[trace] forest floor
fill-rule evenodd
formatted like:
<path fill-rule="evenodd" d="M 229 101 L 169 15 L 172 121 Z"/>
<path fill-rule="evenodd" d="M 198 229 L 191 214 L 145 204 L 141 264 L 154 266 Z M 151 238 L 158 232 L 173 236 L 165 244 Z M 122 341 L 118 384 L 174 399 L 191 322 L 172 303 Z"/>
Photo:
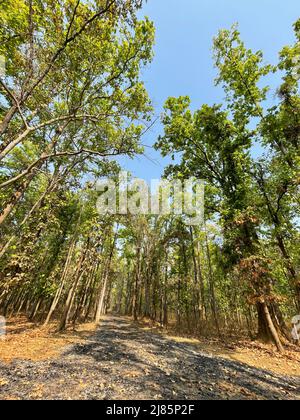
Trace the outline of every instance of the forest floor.
<path fill-rule="evenodd" d="M 80 400 L 101 399 L 109 400 L 122 399 L 126 400 L 163 399 L 169 400 L 236 399 L 300 399 L 300 360 L 299 353 L 290 351 L 284 356 L 276 355 L 271 348 L 248 343 L 236 347 L 209 341 L 170 336 L 151 325 L 134 323 L 130 319 L 108 316 L 103 319 L 100 327 L 96 329 L 94 325 L 81 326 L 77 331 L 69 331 L 63 334 L 56 334 L 49 328 L 39 328 L 21 319 L 9 322 L 7 339 L 0 342 L 0 400 L 35 399 L 55 399 Z"/>

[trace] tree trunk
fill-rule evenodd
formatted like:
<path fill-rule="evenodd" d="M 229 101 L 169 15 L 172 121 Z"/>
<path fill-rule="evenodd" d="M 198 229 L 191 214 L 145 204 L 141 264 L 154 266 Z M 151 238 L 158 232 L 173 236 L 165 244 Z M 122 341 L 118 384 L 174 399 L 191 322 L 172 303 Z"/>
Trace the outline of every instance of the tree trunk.
<path fill-rule="evenodd" d="M 211 255 L 209 247 L 208 237 L 206 227 L 205 228 L 205 237 L 207 256 L 208 260 L 209 272 L 210 285 L 211 299 L 211 307 L 217 331 L 219 336 L 221 336 L 220 328 L 219 323 L 217 312 L 216 301 L 214 285 L 214 276 L 212 266 Z"/>
<path fill-rule="evenodd" d="M 52 302 L 51 306 L 46 319 L 43 325 L 47 325 L 50 321 L 54 313 L 59 302 L 61 296 L 64 289 L 67 278 L 70 262 L 72 258 L 74 250 L 76 243 L 76 238 L 74 237 L 70 246 L 64 268 L 61 278 L 59 287 Z"/>
<path fill-rule="evenodd" d="M 104 312 L 104 302 L 106 294 L 107 288 L 107 284 L 108 280 L 109 272 L 110 271 L 106 270 L 102 288 L 101 290 L 100 297 L 98 302 L 96 314 L 95 319 L 95 321 L 98 325 L 100 322 L 101 316 Z"/>
<path fill-rule="evenodd" d="M 75 295 L 76 293 L 77 287 L 82 275 L 82 267 L 86 258 L 87 253 L 89 249 L 89 239 L 88 239 L 86 247 L 87 248 L 83 250 L 76 269 L 75 275 L 75 279 L 72 284 L 70 289 L 68 295 L 60 322 L 59 326 L 58 331 L 62 331 L 66 329 L 68 319 Z"/>
<path fill-rule="evenodd" d="M 265 317 L 266 323 L 270 332 L 272 338 L 277 347 L 278 351 L 282 353 L 284 350 L 283 346 L 281 342 L 277 331 L 272 320 L 268 307 L 266 303 L 263 303 L 263 310 Z"/>
<path fill-rule="evenodd" d="M 104 271 L 104 279 L 103 284 L 98 303 L 96 312 L 95 321 L 97 323 L 99 323 L 105 307 L 104 305 L 107 288 L 109 273 L 110 275 L 111 264 L 115 248 L 118 235 L 118 227 L 117 227 L 111 247 L 109 256 L 106 267 Z"/>
<path fill-rule="evenodd" d="M 268 343 L 273 342 L 277 347 L 280 352 L 283 352 L 284 350 L 276 329 L 272 320 L 268 306 L 265 302 L 261 303 L 257 303 L 256 308 L 257 306 L 258 320 L 258 339 L 264 342 Z"/>
<path fill-rule="evenodd" d="M 285 245 L 284 240 L 281 235 L 277 235 L 276 237 L 279 248 L 283 256 L 288 273 L 289 277 L 291 281 L 291 288 L 295 290 L 297 308 L 300 313 L 300 277 L 293 265 L 292 262 L 290 255 L 289 255 Z"/>
<path fill-rule="evenodd" d="M 133 301 L 133 317 L 136 322 L 138 319 L 139 299 L 140 276 L 141 264 L 141 245 L 139 244 L 137 248 L 136 261 L 135 280 L 134 290 Z"/>

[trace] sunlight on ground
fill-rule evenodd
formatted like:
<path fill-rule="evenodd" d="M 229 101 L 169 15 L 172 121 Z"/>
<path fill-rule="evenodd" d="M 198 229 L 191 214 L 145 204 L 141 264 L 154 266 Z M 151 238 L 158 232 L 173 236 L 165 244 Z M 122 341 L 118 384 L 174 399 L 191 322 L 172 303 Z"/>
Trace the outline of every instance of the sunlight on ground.
<path fill-rule="evenodd" d="M 11 363 L 14 359 L 36 361 L 41 361 L 55 358 L 61 354 L 67 347 L 75 344 L 82 343 L 95 332 L 97 326 L 92 323 L 77 326 L 75 331 L 70 329 L 64 333 L 59 334 L 55 332 L 55 324 L 51 324 L 47 327 L 39 327 L 29 322 L 23 317 L 18 317 L 10 320 L 7 327 L 7 336 L 5 341 L 0 341 L 0 361 L 7 363 Z M 300 376 L 300 349 L 296 351 L 297 347 L 289 348 L 284 355 L 279 355 L 273 347 L 255 342 L 245 341 L 235 345 L 222 343 L 216 340 L 200 339 L 176 336 L 174 332 L 169 333 L 156 326 L 152 326 L 148 321 L 144 323 L 139 323 L 140 328 L 144 331 L 162 335 L 175 342 L 193 346 L 196 352 L 212 355 L 243 363 L 256 368 L 268 370 L 275 373 L 285 375 Z M 133 323 L 129 318 L 125 318 L 128 322 L 128 327 Z M 136 372 L 128 372 L 128 375 L 134 376 Z"/>
<path fill-rule="evenodd" d="M 4 362 L 9 363 L 16 359 L 36 361 L 41 361 L 54 358 L 60 355 L 63 349 L 68 346 L 78 343 L 84 342 L 87 337 L 95 331 L 96 325 L 92 323 L 78 326 L 75 331 L 71 330 L 59 334 L 55 332 L 55 324 L 51 324 L 46 327 L 38 327 L 28 321 L 23 317 L 19 317 L 10 320 L 7 327 L 7 335 L 5 339 L 0 341 L 0 360 Z"/>

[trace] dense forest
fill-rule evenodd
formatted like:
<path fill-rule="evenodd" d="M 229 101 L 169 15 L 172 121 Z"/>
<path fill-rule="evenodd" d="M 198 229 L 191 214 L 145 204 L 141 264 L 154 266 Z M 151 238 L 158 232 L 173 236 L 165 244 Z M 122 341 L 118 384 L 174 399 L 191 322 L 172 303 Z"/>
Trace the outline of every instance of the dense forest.
<path fill-rule="evenodd" d="M 199 110 L 193 110 L 189 97 L 167 98 L 161 119 L 164 132 L 154 146 L 164 156 L 171 156 L 174 163 L 165 169 L 165 178 L 183 180 L 193 176 L 205 180 L 205 222 L 198 226 L 188 226 L 184 215 L 99 215 L 96 204 L 98 196 L 96 181 L 104 176 L 116 179 L 121 169 L 117 157 L 143 154 L 143 138 L 155 121 L 152 105 L 142 79 L 142 70 L 152 62 L 156 28 L 150 20 L 137 18 L 141 0 L 95 0 L 86 2 L 78 0 L 5 0 L 0 6 L 0 55 L 5 58 L 5 72 L 0 79 L 0 239 L 0 314 L 9 317 L 25 313 L 30 320 L 43 324 L 55 321 L 59 331 L 86 321 L 99 322 L 103 314 L 110 312 L 131 316 L 136 320 L 145 318 L 193 335 L 220 336 L 239 334 L 274 343 L 281 352 L 287 342 L 293 342 L 291 320 L 300 310 L 299 200 L 300 80 L 300 19 L 294 24 L 295 44 L 281 48 L 277 64 L 265 64 L 262 51 L 254 52 L 243 43 L 237 26 L 219 32 L 213 42 L 213 57 L 217 72 L 216 84 L 224 89 L 224 101 L 220 104 L 204 104 Z M 276 84 L 276 94 L 267 86 Z"/>

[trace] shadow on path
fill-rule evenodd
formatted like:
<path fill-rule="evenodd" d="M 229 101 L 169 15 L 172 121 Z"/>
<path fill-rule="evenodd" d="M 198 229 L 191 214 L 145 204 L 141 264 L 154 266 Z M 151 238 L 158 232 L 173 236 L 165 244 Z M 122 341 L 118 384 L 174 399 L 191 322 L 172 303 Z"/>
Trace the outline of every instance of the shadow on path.
<path fill-rule="evenodd" d="M 223 399 L 300 399 L 300 379 L 276 375 L 267 371 L 256 369 L 244 364 L 199 352 L 199 347 L 189 344 L 179 343 L 170 338 L 144 329 L 126 319 L 111 317 L 106 317 L 97 332 L 84 344 L 71 347 L 57 360 L 46 362 L 33 363 L 16 361 L 10 367 L 0 364 L 0 378 L 6 380 L 7 384 L 0 386 L 0 398 L 14 397 L 24 399 L 165 399 L 195 400 L 208 399 L 214 400 Z"/>

